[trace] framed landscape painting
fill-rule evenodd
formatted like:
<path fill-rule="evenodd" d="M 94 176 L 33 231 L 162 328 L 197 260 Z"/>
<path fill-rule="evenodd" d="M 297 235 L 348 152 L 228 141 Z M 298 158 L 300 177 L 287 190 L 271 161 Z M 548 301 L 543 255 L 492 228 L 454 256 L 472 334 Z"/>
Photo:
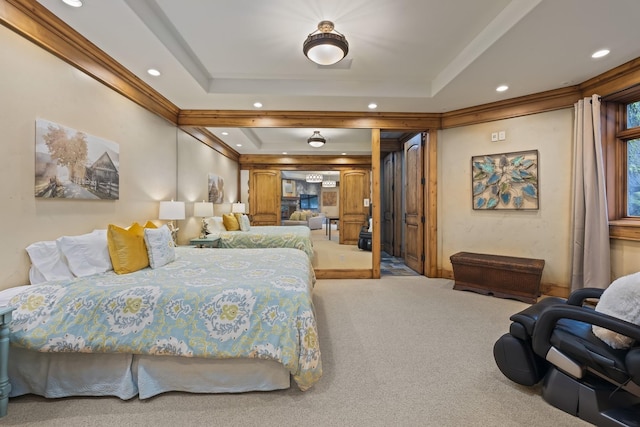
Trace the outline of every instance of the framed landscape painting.
<path fill-rule="evenodd" d="M 117 200 L 119 196 L 119 144 L 99 138 L 71 128 L 42 119 L 36 119 L 35 156 L 35 198 L 87 199 L 104 199 Z"/>
<path fill-rule="evenodd" d="M 518 152 L 473 156 L 471 160 L 472 166 L 472 201 L 474 210 L 498 210 L 505 209 L 520 210 L 539 209 L 538 150 L 532 150 Z"/>

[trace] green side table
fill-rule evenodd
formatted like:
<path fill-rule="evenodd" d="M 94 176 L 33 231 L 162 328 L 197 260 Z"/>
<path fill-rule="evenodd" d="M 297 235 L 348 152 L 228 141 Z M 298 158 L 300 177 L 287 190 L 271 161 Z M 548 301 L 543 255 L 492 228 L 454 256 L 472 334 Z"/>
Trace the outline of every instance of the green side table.
<path fill-rule="evenodd" d="M 196 238 L 190 240 L 190 245 L 195 246 L 199 248 L 213 248 L 218 247 L 219 238 Z"/>
<path fill-rule="evenodd" d="M 7 413 L 7 409 L 11 384 L 9 383 L 8 372 L 7 373 L 8 364 L 9 346 L 10 342 L 9 335 L 10 331 L 9 326 L 12 317 L 12 313 L 15 309 L 15 307 L 6 306 L 8 307 L 0 307 L 0 417 L 4 417 Z"/>

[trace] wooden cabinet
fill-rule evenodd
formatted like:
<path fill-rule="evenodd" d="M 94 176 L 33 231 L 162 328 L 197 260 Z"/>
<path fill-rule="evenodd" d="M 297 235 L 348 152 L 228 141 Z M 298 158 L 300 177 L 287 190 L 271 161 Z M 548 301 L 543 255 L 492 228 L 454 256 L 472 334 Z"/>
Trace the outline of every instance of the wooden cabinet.
<path fill-rule="evenodd" d="M 249 180 L 249 197 L 250 213 L 252 220 L 252 225 L 280 225 L 281 221 L 281 192 L 282 190 L 280 172 L 279 170 L 251 170 Z"/>
<path fill-rule="evenodd" d="M 340 234 L 339 244 L 348 244 L 357 245 L 361 229 L 364 225 L 368 226 L 369 206 L 365 206 L 365 199 L 370 200 L 370 172 L 367 170 L 350 170 L 341 172 L 340 181 L 340 220 L 339 224 Z"/>

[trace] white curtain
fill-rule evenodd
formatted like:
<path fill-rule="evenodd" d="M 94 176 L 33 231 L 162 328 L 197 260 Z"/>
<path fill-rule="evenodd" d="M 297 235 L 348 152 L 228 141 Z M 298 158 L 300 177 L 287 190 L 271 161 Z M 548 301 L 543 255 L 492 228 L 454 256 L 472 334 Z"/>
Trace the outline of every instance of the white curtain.
<path fill-rule="evenodd" d="M 607 209 L 601 139 L 600 110 L 600 98 L 596 94 L 591 97 L 578 101 L 575 105 L 574 141 L 573 218 L 572 272 L 571 287 L 572 291 L 580 288 L 589 287 L 606 288 L 611 281 L 610 264 L 610 247 Z"/>

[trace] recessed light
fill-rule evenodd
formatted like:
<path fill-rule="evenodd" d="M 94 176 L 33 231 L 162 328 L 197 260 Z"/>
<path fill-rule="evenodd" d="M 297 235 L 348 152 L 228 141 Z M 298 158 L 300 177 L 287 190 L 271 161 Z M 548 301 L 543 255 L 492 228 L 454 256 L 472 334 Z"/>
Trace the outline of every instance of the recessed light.
<path fill-rule="evenodd" d="M 147 72 L 149 74 L 156 77 L 161 75 L 160 71 L 159 71 L 156 69 L 150 68 L 152 69 L 148 69 Z"/>
<path fill-rule="evenodd" d="M 603 49 L 595 52 L 590 56 L 595 59 L 604 57 L 605 56 L 609 54 L 611 52 L 607 49 Z"/>
<path fill-rule="evenodd" d="M 369 105 L 368 103 L 368 108 L 371 109 L 375 109 L 377 108 L 377 104 L 375 103 L 370 103 Z"/>
<path fill-rule="evenodd" d="M 242 144 L 236 144 L 237 147 L 242 147 Z"/>
<path fill-rule="evenodd" d="M 285 152 L 282 152 L 283 155 L 287 155 L 289 153 Z"/>
<path fill-rule="evenodd" d="M 341 155 L 345 155 L 348 154 L 344 152 L 342 153 L 341 154 Z"/>
<path fill-rule="evenodd" d="M 229 133 L 225 131 L 221 132 L 221 134 L 225 136 L 229 135 Z"/>
<path fill-rule="evenodd" d="M 501 92 L 503 92 L 509 89 L 510 88 L 506 85 L 501 85 L 496 88 L 496 91 Z"/>
<path fill-rule="evenodd" d="M 263 104 L 260 102 L 256 102 L 252 105 L 256 108 L 262 108 Z"/>
<path fill-rule="evenodd" d="M 70 6 L 75 7 L 81 7 L 83 4 L 81 0 L 62 0 L 64 3 Z"/>

